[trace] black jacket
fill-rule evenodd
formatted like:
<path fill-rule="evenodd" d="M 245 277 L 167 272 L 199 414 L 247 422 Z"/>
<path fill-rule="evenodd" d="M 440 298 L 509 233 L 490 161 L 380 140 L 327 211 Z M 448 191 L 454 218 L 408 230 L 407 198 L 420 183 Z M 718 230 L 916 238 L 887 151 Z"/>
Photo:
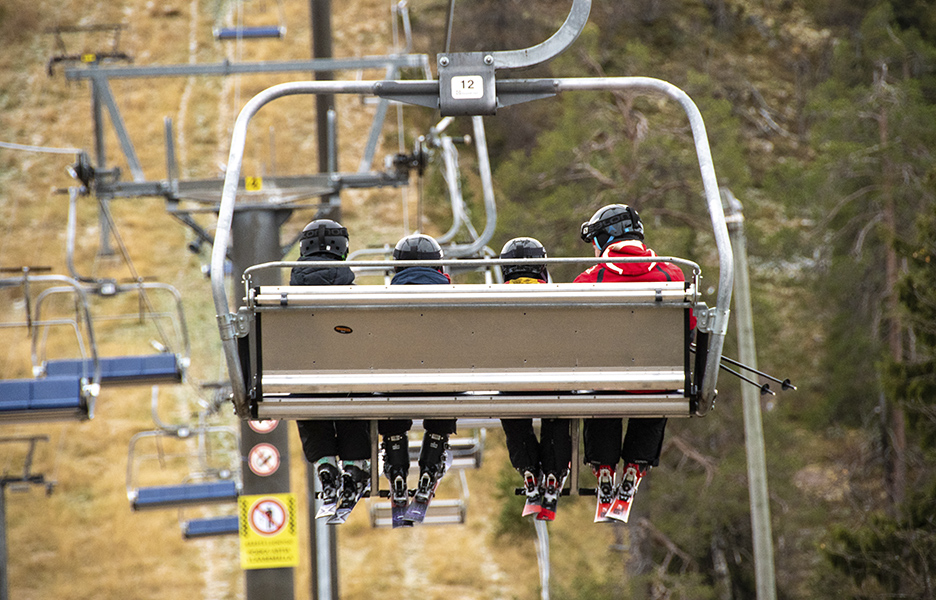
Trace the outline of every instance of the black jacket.
<path fill-rule="evenodd" d="M 349 285 L 353 283 L 355 275 L 349 267 L 327 267 L 304 266 L 292 268 L 289 285 Z M 298 261 L 325 261 L 336 259 L 326 256 L 314 255 L 299 258 Z"/>

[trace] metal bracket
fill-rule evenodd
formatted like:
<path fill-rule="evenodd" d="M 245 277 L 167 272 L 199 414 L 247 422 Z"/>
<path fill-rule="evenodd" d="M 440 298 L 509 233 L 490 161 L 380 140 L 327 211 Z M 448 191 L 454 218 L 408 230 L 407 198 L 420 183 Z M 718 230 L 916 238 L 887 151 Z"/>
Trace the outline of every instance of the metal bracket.
<path fill-rule="evenodd" d="M 233 325 L 234 331 L 234 335 L 239 338 L 246 337 L 249 333 L 251 325 L 254 319 L 254 314 L 248 307 L 240 307 L 234 318 Z"/>
<path fill-rule="evenodd" d="M 693 314 L 697 320 L 697 330 L 711 334 L 714 323 L 715 313 L 716 312 L 705 304 L 700 302 L 693 307 Z"/>
<path fill-rule="evenodd" d="M 496 111 L 497 99 L 495 89 L 495 76 L 494 59 L 491 53 L 463 53 L 441 54 L 437 58 L 439 81 L 439 108 L 442 116 L 474 116 L 493 115 Z"/>
<path fill-rule="evenodd" d="M 496 89 L 495 70 L 529 67 L 549 60 L 562 53 L 577 39 L 587 22 L 591 6 L 591 0 L 574 0 L 570 13 L 558 31 L 541 44 L 525 49 L 510 51 L 456 53 L 439 54 L 437 58 L 439 87 L 439 106 L 441 116 L 479 116 L 494 115 L 499 107 L 555 95 L 556 90 L 547 85 L 537 89 L 516 89 L 504 90 L 499 94 Z"/>

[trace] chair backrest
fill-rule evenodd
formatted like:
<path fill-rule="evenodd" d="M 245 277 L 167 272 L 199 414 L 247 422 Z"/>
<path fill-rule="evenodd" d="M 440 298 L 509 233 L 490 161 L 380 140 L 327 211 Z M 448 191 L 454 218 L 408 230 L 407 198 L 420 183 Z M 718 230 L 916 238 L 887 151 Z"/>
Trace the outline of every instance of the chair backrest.
<path fill-rule="evenodd" d="M 511 285 L 338 286 L 265 286 L 250 290 L 255 322 L 249 339 L 250 361 L 248 388 L 252 389 L 257 416 L 284 418 L 360 418 L 468 416 L 590 416 L 626 412 L 689 416 L 690 365 L 688 359 L 689 311 L 696 293 L 691 284 L 680 282 Z M 622 403 L 640 408 L 623 410 Z"/>

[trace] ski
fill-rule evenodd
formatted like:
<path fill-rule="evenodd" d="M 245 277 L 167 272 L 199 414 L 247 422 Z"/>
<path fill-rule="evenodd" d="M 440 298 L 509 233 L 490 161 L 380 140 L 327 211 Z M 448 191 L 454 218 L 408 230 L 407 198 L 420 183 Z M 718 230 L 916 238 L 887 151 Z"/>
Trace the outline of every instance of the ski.
<path fill-rule="evenodd" d="M 322 505 L 317 512 L 316 517 L 318 519 L 334 516 L 337 510 L 337 502 L 333 502 Z"/>
<path fill-rule="evenodd" d="M 412 526 L 412 523 L 406 522 L 404 519 L 407 509 L 409 500 L 409 491 L 406 484 L 407 467 L 396 467 L 388 470 L 387 475 L 390 485 L 391 523 L 393 528 Z"/>
<path fill-rule="evenodd" d="M 594 471 L 598 480 L 596 512 L 594 522 L 608 522 L 611 520 L 607 515 L 614 501 L 614 472 L 611 466 L 604 465 L 597 467 Z"/>
<path fill-rule="evenodd" d="M 536 480 L 536 476 L 530 471 L 524 471 L 524 486 L 523 490 L 526 498 L 522 513 L 522 517 L 539 513 L 542 507 L 542 492 Z"/>
<path fill-rule="evenodd" d="M 558 500 L 562 492 L 568 474 L 568 470 L 561 478 L 557 478 L 555 474 L 550 473 L 545 478 L 545 487 L 542 496 L 541 509 L 536 518 L 538 520 L 547 521 L 551 521 L 555 520 L 558 504 Z"/>
<path fill-rule="evenodd" d="M 370 492 L 370 480 L 366 475 L 366 471 L 357 467 L 352 466 L 346 468 L 342 481 L 342 490 L 339 497 L 336 509 L 334 513 L 327 522 L 330 524 L 341 524 L 345 523 L 350 514 L 359 501 Z"/>
<path fill-rule="evenodd" d="M 429 505 L 435 493 L 435 491 L 442 477 L 433 478 L 429 473 L 423 473 L 420 478 L 420 482 L 413 499 L 410 503 L 403 518 L 406 521 L 412 523 L 422 523 L 425 517 Z"/>
<path fill-rule="evenodd" d="M 527 498 L 524 505 L 521 517 L 525 517 L 532 514 L 537 514 L 541 511 L 542 507 L 539 500 L 535 499 Z"/>
<path fill-rule="evenodd" d="M 626 467 L 614 501 L 607 513 L 608 518 L 627 523 L 628 521 L 634 495 L 636 492 L 640 482 L 647 471 L 646 468 L 642 469 L 637 464 L 629 463 Z"/>
<path fill-rule="evenodd" d="M 322 505 L 317 512 L 316 519 L 323 518 L 329 518 L 335 515 L 341 493 L 341 474 L 337 467 L 333 464 L 334 458 L 326 459 L 318 465 L 316 469 L 322 491 L 317 494 L 322 501 Z"/>
<path fill-rule="evenodd" d="M 391 502 L 391 518 L 392 528 L 412 527 L 414 523 L 405 519 L 408 507 L 407 503 L 398 504 Z"/>

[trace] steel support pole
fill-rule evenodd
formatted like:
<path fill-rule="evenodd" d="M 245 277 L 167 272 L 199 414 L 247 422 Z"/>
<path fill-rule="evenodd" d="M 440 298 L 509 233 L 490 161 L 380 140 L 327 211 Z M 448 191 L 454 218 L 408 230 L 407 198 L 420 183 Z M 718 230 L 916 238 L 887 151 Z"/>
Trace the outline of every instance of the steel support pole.
<path fill-rule="evenodd" d="M 5 500 L 6 486 L 6 482 L 0 482 L 0 600 L 8 600 L 8 587 L 9 583 L 8 570 L 7 536 L 6 523 Z"/>
<path fill-rule="evenodd" d="M 764 441 L 759 390 L 752 385 L 742 385 L 742 395 L 753 539 L 757 600 L 776 600 L 776 588 Z M 756 369 L 757 367 L 750 294 L 742 205 L 727 188 L 721 188 L 721 194 L 726 213 L 726 220 L 734 256 L 734 292 L 739 354 L 739 362 Z"/>
<path fill-rule="evenodd" d="M 248 421 L 242 421 L 240 429 L 243 479 L 243 493 L 248 495 L 274 493 L 286 493 L 290 491 L 289 467 L 288 421 L 282 421 L 271 431 L 260 433 L 251 428 Z M 238 291 L 235 302 L 240 303 L 243 288 L 240 282 L 243 273 L 249 266 L 272 259 L 277 260 L 281 257 L 279 228 L 284 216 L 273 210 L 246 210 L 235 212 L 233 216 L 231 257 L 233 265 L 234 289 Z M 247 600 L 291 600 L 294 596 L 294 568 L 273 568 L 269 569 L 251 569 L 245 571 L 245 596 Z M 270 444 L 276 448 L 279 458 L 279 466 L 271 473 L 263 476 L 256 474 L 248 467 L 251 450 L 261 443 Z M 280 285 L 281 275 L 278 270 L 271 270 L 255 278 L 256 285 Z"/>
<path fill-rule="evenodd" d="M 335 527 L 327 523 L 327 519 L 315 519 L 316 515 L 323 502 L 316 498 L 316 493 L 321 491 L 314 465 L 307 463 L 308 500 L 311 537 L 311 543 L 312 575 L 311 580 L 312 596 L 313 600 L 339 600 L 339 586 L 337 556 L 337 543 Z"/>
<path fill-rule="evenodd" d="M 312 49 L 313 59 L 332 58 L 331 4 L 331 0 L 310 0 L 311 23 L 312 29 Z M 328 149 L 329 145 L 328 124 L 328 113 L 335 110 L 335 96 L 331 94 L 318 94 L 316 98 L 316 124 L 319 172 L 329 172 L 329 166 Z M 316 71 L 313 75 L 316 80 L 321 81 L 334 80 L 334 75 L 332 71 Z"/>
<path fill-rule="evenodd" d="M 94 126 L 96 170 L 105 172 L 107 159 L 104 134 L 102 98 L 99 85 L 96 79 L 92 78 L 90 84 L 93 126 Z M 114 253 L 110 245 L 110 232 L 109 225 L 102 211 L 99 210 L 99 256 L 110 256 Z M 101 198 L 101 202 L 107 203 L 109 198 Z"/>

